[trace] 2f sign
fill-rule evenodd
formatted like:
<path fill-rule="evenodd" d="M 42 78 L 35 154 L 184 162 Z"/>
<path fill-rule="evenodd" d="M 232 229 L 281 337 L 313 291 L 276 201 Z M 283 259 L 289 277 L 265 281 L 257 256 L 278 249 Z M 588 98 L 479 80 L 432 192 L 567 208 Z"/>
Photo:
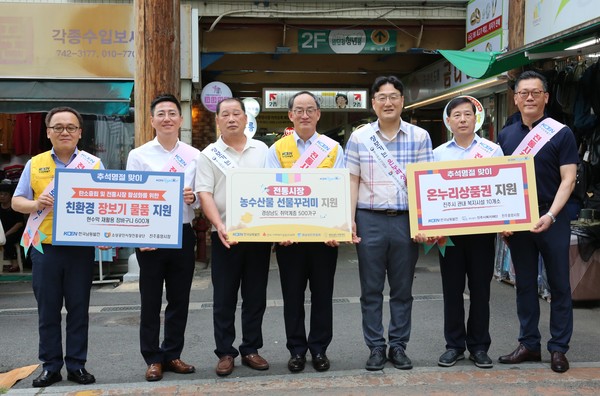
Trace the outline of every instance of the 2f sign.
<path fill-rule="evenodd" d="M 318 32 L 303 32 L 301 35 L 301 49 L 316 49 L 323 45 L 327 45 L 327 32 Z"/>

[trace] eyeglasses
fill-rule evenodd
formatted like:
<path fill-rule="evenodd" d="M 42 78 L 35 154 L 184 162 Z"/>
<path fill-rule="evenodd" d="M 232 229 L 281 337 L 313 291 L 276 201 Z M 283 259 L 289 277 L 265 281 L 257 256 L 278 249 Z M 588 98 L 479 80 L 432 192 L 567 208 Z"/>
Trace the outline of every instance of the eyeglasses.
<path fill-rule="evenodd" d="M 67 126 L 62 125 L 58 124 L 60 125 L 49 126 L 48 128 L 53 130 L 55 133 L 60 134 L 64 131 L 66 130 L 69 134 L 73 134 L 74 133 L 80 129 L 80 127 L 72 124 L 67 125 Z"/>
<path fill-rule="evenodd" d="M 391 95 L 379 94 L 381 95 L 376 95 L 374 96 L 374 100 L 379 103 L 385 103 L 388 99 L 392 102 L 396 102 L 400 100 L 402 96 L 403 95 L 397 94 L 389 94 Z"/>
<path fill-rule="evenodd" d="M 521 99 L 527 99 L 531 93 L 531 96 L 535 99 L 537 99 L 541 97 L 541 95 L 545 93 L 547 91 L 538 90 L 534 90 L 532 91 L 520 91 L 515 93 L 517 96 L 518 94 Z"/>
<path fill-rule="evenodd" d="M 296 108 L 292 109 L 293 114 L 297 116 L 301 116 L 304 114 L 305 114 L 309 117 L 311 117 L 316 113 L 317 109 L 312 107 L 310 107 L 305 109 L 301 108 Z"/>

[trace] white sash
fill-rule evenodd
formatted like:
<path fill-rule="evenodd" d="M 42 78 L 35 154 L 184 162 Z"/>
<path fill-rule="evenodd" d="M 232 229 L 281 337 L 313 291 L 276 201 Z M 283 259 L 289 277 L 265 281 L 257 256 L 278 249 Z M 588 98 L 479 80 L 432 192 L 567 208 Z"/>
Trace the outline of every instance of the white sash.
<path fill-rule="evenodd" d="M 476 146 L 468 153 L 465 159 L 486 158 L 492 157 L 495 152 L 497 151 L 500 146 L 487 139 L 481 137 L 478 142 Z"/>
<path fill-rule="evenodd" d="M 41 242 L 48 237 L 39 231 L 39 227 L 52 208 L 46 207 L 30 215 L 26 225 L 25 230 L 21 239 L 21 244 L 24 248 L 26 255 L 31 245 L 41 253 L 44 253 Z M 77 156 L 65 167 L 68 169 L 93 169 L 100 160 L 100 158 L 94 156 L 84 151 L 80 150 Z M 53 178 L 41 194 L 49 194 L 54 196 L 54 189 L 55 183 Z"/>
<path fill-rule="evenodd" d="M 186 144 L 179 142 L 179 143 L 175 151 L 167 163 L 163 168 L 162 171 L 167 172 L 184 172 L 185 169 L 194 158 L 195 158 L 196 152 L 194 148 Z"/>
<path fill-rule="evenodd" d="M 374 128 L 370 124 L 369 126 L 372 130 L 371 134 L 363 133 L 358 135 L 360 142 L 364 144 L 369 152 L 375 159 L 380 168 L 397 187 L 400 191 L 407 192 L 406 181 L 407 180 L 405 175 L 398 164 L 387 149 L 386 147 L 378 136 Z"/>
<path fill-rule="evenodd" d="M 227 156 L 225 152 L 221 151 L 219 147 L 214 143 L 209 144 L 202 152 L 209 160 L 211 160 L 225 175 L 227 170 L 237 168 L 238 164 L 232 159 Z"/>
<path fill-rule="evenodd" d="M 566 126 L 549 117 L 542 121 L 526 135 L 519 145 L 511 155 L 530 155 L 535 156 L 548 141 L 560 130 Z"/>
<path fill-rule="evenodd" d="M 325 135 L 321 134 L 311 145 L 300 157 L 291 168 L 303 168 L 307 169 L 312 168 L 317 168 L 327 156 L 336 146 L 337 142 Z"/>

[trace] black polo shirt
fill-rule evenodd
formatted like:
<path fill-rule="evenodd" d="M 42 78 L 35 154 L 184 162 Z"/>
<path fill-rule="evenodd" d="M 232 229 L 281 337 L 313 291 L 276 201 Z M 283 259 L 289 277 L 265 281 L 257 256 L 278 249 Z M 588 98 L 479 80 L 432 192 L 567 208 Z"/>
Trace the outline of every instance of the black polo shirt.
<path fill-rule="evenodd" d="M 561 182 L 560 170 L 560 166 L 570 164 L 577 164 L 579 160 L 578 152 L 574 135 L 570 128 L 565 126 L 548 141 L 534 157 L 538 202 L 541 205 L 552 203 Z M 514 151 L 529 132 L 529 127 L 520 122 L 516 122 L 503 128 L 499 134 L 498 141 L 505 155 L 512 155 Z M 532 124 L 534 128 L 538 124 L 545 118 L 545 116 Z"/>

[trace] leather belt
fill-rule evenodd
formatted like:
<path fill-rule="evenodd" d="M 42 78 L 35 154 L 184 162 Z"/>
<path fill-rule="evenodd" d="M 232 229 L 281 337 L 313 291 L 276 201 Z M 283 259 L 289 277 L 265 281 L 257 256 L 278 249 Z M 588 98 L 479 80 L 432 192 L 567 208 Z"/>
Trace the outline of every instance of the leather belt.
<path fill-rule="evenodd" d="M 408 211 L 406 210 L 385 209 L 360 209 L 359 207 L 359 210 L 364 210 L 372 213 L 383 214 L 387 216 L 393 217 L 403 215 L 408 213 Z"/>

